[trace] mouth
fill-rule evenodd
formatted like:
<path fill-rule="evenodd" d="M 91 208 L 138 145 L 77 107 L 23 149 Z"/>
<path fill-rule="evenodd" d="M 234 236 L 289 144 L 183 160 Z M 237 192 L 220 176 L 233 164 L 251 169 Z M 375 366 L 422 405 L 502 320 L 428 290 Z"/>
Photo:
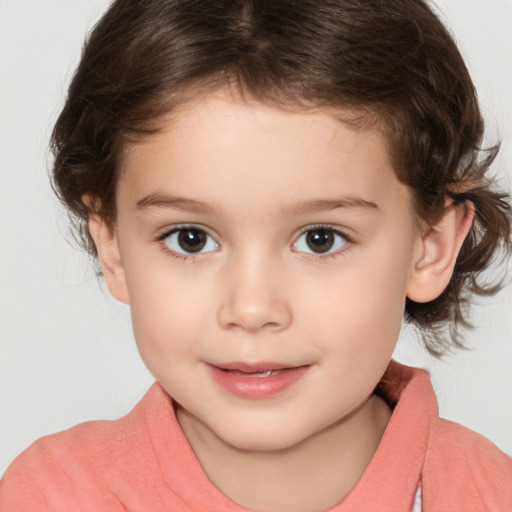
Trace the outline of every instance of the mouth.
<path fill-rule="evenodd" d="M 248 363 L 234 362 L 219 364 L 208 364 L 213 380 L 225 391 L 242 398 L 258 399 L 269 398 L 279 394 L 298 383 L 308 372 L 310 365 L 291 366 L 285 364 L 270 362 Z"/>
<path fill-rule="evenodd" d="M 234 375 L 239 375 L 244 377 L 255 378 L 261 378 L 268 377 L 272 375 L 276 375 L 282 372 L 284 370 L 272 370 L 262 371 L 248 372 L 237 370 L 220 369 L 221 371 L 228 372 Z"/>

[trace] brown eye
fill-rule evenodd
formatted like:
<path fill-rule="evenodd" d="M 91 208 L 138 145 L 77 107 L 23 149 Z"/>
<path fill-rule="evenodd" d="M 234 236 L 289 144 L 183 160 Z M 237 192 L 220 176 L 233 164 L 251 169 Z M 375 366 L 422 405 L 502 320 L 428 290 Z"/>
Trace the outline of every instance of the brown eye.
<path fill-rule="evenodd" d="M 165 237 L 163 239 L 166 245 L 174 252 L 182 254 L 195 254 L 213 251 L 218 247 L 216 243 L 210 235 L 200 228 L 182 228 L 174 230 Z"/>
<path fill-rule="evenodd" d="M 304 232 L 297 240 L 294 245 L 295 249 L 301 252 L 320 254 L 334 252 L 340 249 L 348 242 L 346 237 L 342 233 L 330 228 L 320 228 L 310 229 Z"/>
<path fill-rule="evenodd" d="M 194 229 L 179 230 L 178 238 L 178 242 L 180 246 L 185 252 L 189 252 L 194 253 L 201 251 L 204 247 L 206 243 L 206 234 L 200 230 Z"/>
<path fill-rule="evenodd" d="M 319 253 L 323 253 L 327 252 L 333 248 L 334 242 L 334 235 L 332 231 L 323 229 L 318 229 L 307 232 L 306 237 L 306 242 L 309 248 L 313 251 Z"/>

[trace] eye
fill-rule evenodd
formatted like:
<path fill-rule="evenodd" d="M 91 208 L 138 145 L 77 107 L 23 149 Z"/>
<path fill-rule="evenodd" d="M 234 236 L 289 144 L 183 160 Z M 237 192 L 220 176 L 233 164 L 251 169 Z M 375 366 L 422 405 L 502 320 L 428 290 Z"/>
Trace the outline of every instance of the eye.
<path fill-rule="evenodd" d="M 193 227 L 185 227 L 181 228 L 175 229 L 162 237 L 163 242 L 174 252 L 181 254 L 199 254 L 213 251 L 218 248 L 218 244 L 214 240 L 207 232 L 201 229 Z"/>
<path fill-rule="evenodd" d="M 307 253 L 322 254 L 336 252 L 348 243 L 347 237 L 340 232 L 334 229 L 326 227 L 319 227 L 310 229 L 302 233 L 294 244 L 294 248 L 298 251 Z"/>

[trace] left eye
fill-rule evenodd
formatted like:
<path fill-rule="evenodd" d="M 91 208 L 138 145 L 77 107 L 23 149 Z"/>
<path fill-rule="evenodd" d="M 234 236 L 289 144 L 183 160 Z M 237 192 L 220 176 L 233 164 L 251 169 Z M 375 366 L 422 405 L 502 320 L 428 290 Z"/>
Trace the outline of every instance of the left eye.
<path fill-rule="evenodd" d="M 180 254 L 199 254 L 214 251 L 218 246 L 211 236 L 205 231 L 200 228 L 181 228 L 171 231 L 163 240 L 166 245 L 173 251 Z"/>
<path fill-rule="evenodd" d="M 302 233 L 294 244 L 294 247 L 297 251 L 316 254 L 323 254 L 335 252 L 343 247 L 347 242 L 347 238 L 339 232 L 330 228 L 313 228 Z"/>

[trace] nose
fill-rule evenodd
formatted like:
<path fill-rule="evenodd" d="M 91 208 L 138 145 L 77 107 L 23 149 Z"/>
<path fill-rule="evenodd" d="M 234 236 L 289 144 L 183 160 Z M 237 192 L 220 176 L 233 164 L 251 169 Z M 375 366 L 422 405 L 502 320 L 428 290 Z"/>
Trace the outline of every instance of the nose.
<path fill-rule="evenodd" d="M 288 293 L 283 285 L 283 274 L 278 268 L 274 268 L 264 257 L 256 261 L 253 257 L 253 262 L 239 262 L 227 269 L 223 277 L 223 297 L 218 312 L 218 323 L 225 329 L 233 330 L 240 329 L 244 331 L 254 333 L 261 330 L 280 331 L 287 328 L 292 320 L 292 311 Z"/>

